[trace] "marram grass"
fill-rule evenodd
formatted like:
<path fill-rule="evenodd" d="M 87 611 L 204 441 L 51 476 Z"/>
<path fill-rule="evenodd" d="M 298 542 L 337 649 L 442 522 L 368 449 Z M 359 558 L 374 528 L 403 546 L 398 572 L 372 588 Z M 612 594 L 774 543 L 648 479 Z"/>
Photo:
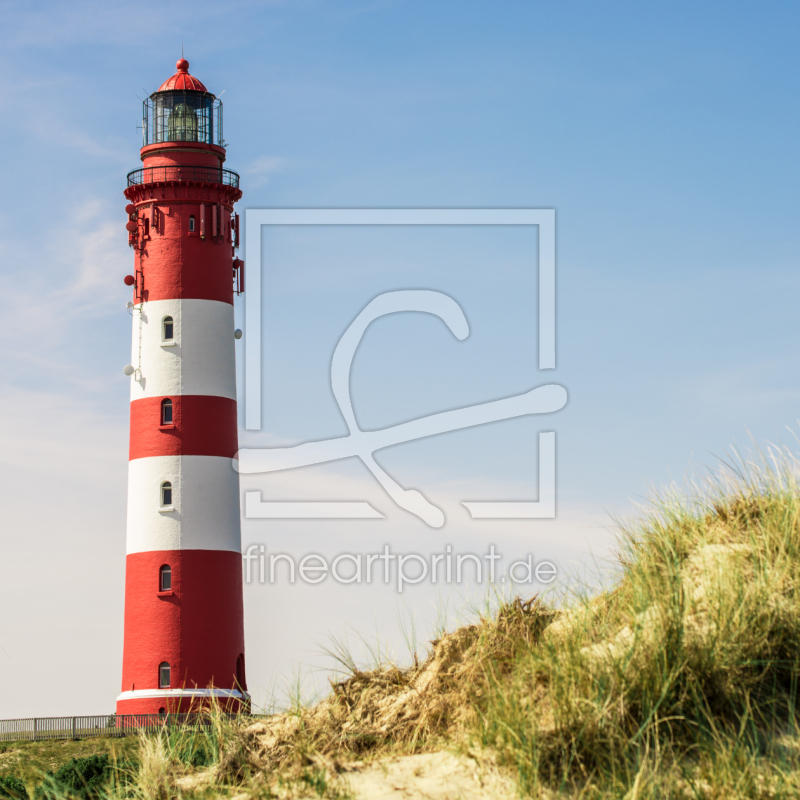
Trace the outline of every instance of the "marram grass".
<path fill-rule="evenodd" d="M 583 797 L 800 797 L 800 747 L 796 714 L 800 656 L 800 492 L 796 459 L 785 452 L 768 459 L 725 467 L 716 479 L 684 496 L 674 491 L 657 496 L 645 516 L 621 528 L 621 581 L 611 592 L 578 603 L 547 627 L 540 641 L 520 655 L 509 677 L 494 679 L 488 701 L 479 714 L 479 737 L 516 773 L 522 794 L 552 791 Z"/>
<path fill-rule="evenodd" d="M 98 800 L 161 800 L 220 797 L 346 797 L 347 783 L 339 778 L 344 763 L 447 748 L 466 750 L 515 778 L 521 797 L 641 800 L 648 798 L 800 798 L 800 735 L 797 702 L 800 679 L 800 468 L 789 452 L 724 466 L 714 479 L 687 492 L 670 491 L 657 496 L 639 519 L 620 525 L 620 578 L 614 589 L 554 610 L 537 598 L 524 602 L 517 599 L 434 641 L 429 654 L 406 669 L 382 661 L 360 670 L 346 652 L 337 655 L 350 671 L 321 702 L 259 720 L 230 718 L 213 708 L 210 733 L 174 730 L 141 737 L 136 758 L 96 796 Z"/>

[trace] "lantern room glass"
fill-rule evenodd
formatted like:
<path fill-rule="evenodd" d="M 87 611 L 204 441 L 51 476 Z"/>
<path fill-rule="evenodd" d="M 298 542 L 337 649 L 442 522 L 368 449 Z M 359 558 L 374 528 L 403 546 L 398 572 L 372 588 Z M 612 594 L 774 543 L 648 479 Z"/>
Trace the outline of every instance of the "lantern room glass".
<path fill-rule="evenodd" d="M 223 146 L 222 129 L 222 102 L 209 93 L 193 91 L 164 91 L 155 93 L 143 102 L 143 142 L 145 146 L 167 142 L 195 142 Z"/>

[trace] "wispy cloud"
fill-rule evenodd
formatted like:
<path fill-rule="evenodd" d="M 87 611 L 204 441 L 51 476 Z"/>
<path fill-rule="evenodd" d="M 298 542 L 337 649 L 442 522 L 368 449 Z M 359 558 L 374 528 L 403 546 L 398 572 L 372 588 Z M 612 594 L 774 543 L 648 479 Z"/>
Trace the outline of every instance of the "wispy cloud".
<path fill-rule="evenodd" d="M 75 202 L 69 215 L 44 231 L 40 240 L 32 243 L 23 240 L 11 230 L 9 219 L 0 220 L 0 258 L 4 263 L 20 265 L 13 281 L 8 281 L 4 291 L 0 321 L 0 335 L 6 343 L 6 378 L 24 380 L 33 374 L 48 370 L 49 374 L 74 377 L 72 360 L 75 354 L 64 349 L 77 329 L 90 327 L 94 321 L 121 309 L 120 297 L 121 279 L 130 270 L 131 258 L 125 237 L 124 216 L 120 209 L 88 196 Z M 9 376 L 8 366 L 17 365 Z"/>
<path fill-rule="evenodd" d="M 180 44 L 180 34 L 185 34 L 187 27 L 186 7 L 181 4 L 170 5 L 149 0 L 136 6 L 136 11 L 128 4 L 111 4 L 94 0 L 65 4 L 52 2 L 32 4 L 16 2 L 3 3 L 0 9 L 0 31 L 4 30 L 6 35 L 0 37 L 4 46 L 13 48 L 37 46 L 54 47 L 84 43 L 130 44 L 132 40 L 141 41 L 152 34 L 153 18 L 159 19 L 159 34 L 175 33 L 176 43 Z M 228 14 L 286 5 L 286 0 L 231 0 L 224 6 Z M 219 19 L 220 7 L 217 3 L 200 1 L 192 4 L 191 25 Z"/>
<path fill-rule="evenodd" d="M 268 183 L 272 175 L 286 171 L 289 161 L 283 157 L 265 155 L 256 159 L 243 169 L 243 174 L 250 178 L 249 184 L 250 188 L 257 188 Z"/>

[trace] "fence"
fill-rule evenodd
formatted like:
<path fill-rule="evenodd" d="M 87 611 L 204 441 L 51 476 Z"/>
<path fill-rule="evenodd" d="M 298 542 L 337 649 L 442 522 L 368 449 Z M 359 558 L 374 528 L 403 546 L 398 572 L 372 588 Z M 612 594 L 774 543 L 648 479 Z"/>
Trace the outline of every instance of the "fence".
<path fill-rule="evenodd" d="M 209 730 L 213 723 L 208 714 L 198 713 L 178 713 L 162 715 L 158 714 L 142 715 L 116 715 L 0 720 L 0 741 L 75 739 L 98 737 L 122 737 L 141 732 L 155 732 L 166 727 L 187 727 L 199 730 Z"/>

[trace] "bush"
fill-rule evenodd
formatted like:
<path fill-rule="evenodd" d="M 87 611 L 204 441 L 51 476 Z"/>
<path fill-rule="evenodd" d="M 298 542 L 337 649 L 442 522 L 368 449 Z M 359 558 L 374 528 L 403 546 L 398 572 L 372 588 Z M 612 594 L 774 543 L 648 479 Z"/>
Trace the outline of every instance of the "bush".
<path fill-rule="evenodd" d="M 95 800 L 103 796 L 110 783 L 120 775 L 119 767 L 111 762 L 107 754 L 102 754 L 79 759 L 74 758 L 54 772 L 47 775 L 44 782 L 36 791 L 35 800 L 57 800 L 65 795 L 83 800 Z"/>
<path fill-rule="evenodd" d="M 24 783 L 17 778 L 9 776 L 10 777 L 0 777 L 0 798 L 13 798 L 13 800 L 27 800 L 28 796 Z"/>

